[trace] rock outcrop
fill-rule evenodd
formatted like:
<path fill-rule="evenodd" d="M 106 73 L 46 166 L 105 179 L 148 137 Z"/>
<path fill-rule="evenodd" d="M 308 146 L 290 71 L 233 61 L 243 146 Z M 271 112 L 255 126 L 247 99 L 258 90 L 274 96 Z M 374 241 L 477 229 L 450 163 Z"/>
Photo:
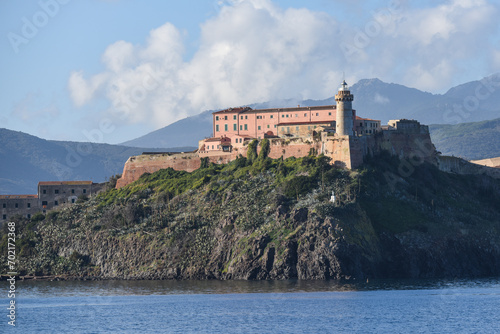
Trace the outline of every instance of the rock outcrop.
<path fill-rule="evenodd" d="M 500 182 L 484 175 L 464 176 L 445 173 L 430 165 L 416 166 L 412 175 L 398 176 L 398 161 L 391 162 L 391 157 L 379 157 L 363 171 L 344 171 L 322 164 L 320 158 L 297 159 L 283 162 L 260 159 L 250 166 L 238 161 L 226 166 L 212 166 L 190 174 L 168 170 L 154 174 L 120 190 L 114 189 L 89 201 L 48 215 L 44 221 L 27 223 L 19 222 L 20 256 L 19 268 L 24 275 L 69 275 L 80 277 L 131 279 L 309 279 L 354 279 L 489 276 L 500 274 Z M 333 190 L 336 196 L 336 202 L 329 201 Z M 189 176 L 193 186 L 184 186 Z"/>

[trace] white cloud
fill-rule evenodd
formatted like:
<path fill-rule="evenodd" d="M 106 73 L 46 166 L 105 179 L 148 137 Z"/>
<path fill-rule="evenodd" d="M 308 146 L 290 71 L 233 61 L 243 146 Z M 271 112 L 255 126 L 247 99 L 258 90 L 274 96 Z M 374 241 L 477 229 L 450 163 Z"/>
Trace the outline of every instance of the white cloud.
<path fill-rule="evenodd" d="M 101 57 L 106 70 L 86 79 L 82 71 L 71 73 L 68 86 L 74 103 L 80 107 L 98 97 L 105 97 L 113 106 L 108 112 L 117 114 L 127 122 L 148 122 L 158 128 L 186 116 L 206 110 L 288 98 L 300 99 L 329 97 L 334 95 L 344 71 L 350 84 L 361 78 L 376 77 L 425 90 L 440 90 L 448 87 L 465 60 L 480 55 L 488 58 L 490 65 L 499 57 L 488 53 L 488 32 L 498 25 L 496 7 L 483 0 L 451 0 L 432 8 L 414 9 L 401 6 L 384 8 L 374 13 L 371 20 L 360 27 L 338 22 L 328 14 L 302 9 L 281 9 L 268 0 L 225 0 L 218 3 L 221 8 L 217 15 L 202 24 L 198 50 L 190 60 L 184 60 L 184 34 L 169 23 L 151 31 L 144 46 L 121 41 L 111 44 Z M 384 97 L 375 98 L 378 103 L 386 103 Z"/>
<path fill-rule="evenodd" d="M 76 106 L 80 107 L 84 105 L 94 98 L 98 90 L 105 82 L 108 76 L 108 73 L 103 73 L 93 76 L 91 79 L 87 80 L 83 77 L 83 71 L 75 71 L 70 74 L 68 85 L 70 91 L 71 97 Z"/>

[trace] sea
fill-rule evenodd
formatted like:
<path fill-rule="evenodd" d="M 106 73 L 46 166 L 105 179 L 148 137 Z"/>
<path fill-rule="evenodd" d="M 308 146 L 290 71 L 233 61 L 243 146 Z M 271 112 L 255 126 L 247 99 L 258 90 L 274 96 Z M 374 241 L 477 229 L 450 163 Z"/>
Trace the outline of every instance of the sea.
<path fill-rule="evenodd" d="M 15 326 L 9 323 L 9 304 L 12 299 L 7 296 L 9 285 L 5 280 L 0 283 L 3 289 L 0 312 L 0 332 L 39 333 L 394 333 L 500 333 L 500 278 L 485 279 L 445 280 L 377 280 L 364 282 L 310 281 L 291 280 L 283 281 L 43 281 L 17 281 L 15 288 Z"/>

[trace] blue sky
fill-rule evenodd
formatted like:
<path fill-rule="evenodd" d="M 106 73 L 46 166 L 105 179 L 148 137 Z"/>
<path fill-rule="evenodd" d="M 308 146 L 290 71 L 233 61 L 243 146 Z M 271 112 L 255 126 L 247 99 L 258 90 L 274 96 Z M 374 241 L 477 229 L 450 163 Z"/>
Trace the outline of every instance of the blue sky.
<path fill-rule="evenodd" d="M 118 143 L 135 138 L 185 117 L 208 110 L 287 98 L 304 99 L 323 99 L 333 95 L 344 72 L 350 84 L 365 78 L 377 77 L 384 81 L 398 83 L 435 93 L 442 93 L 452 86 L 500 72 L 500 3 L 492 0 L 400 1 L 282 0 L 133 1 L 129 0 L 3 0 L 0 5 L 0 127 L 26 132 L 47 139 Z"/>

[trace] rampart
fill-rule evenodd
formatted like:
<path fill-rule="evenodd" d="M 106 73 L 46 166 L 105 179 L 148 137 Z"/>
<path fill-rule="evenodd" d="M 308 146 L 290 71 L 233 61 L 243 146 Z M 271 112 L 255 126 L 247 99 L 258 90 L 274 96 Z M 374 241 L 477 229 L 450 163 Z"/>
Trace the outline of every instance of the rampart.
<path fill-rule="evenodd" d="M 360 167 L 363 163 L 364 157 L 378 153 L 385 150 L 402 158 L 425 161 L 436 164 L 436 151 L 428 133 L 407 133 L 403 131 L 383 131 L 374 135 L 368 136 L 337 136 L 322 132 L 321 139 L 310 137 L 278 138 L 270 139 L 270 151 L 268 156 L 273 159 L 295 157 L 303 157 L 312 153 L 324 155 L 331 158 L 331 163 L 339 167 L 351 169 Z M 116 187 L 120 188 L 138 180 L 143 173 L 152 173 L 169 167 L 178 170 L 193 171 L 201 167 L 201 158 L 208 158 L 210 162 L 218 164 L 227 163 L 234 160 L 239 156 L 247 156 L 248 142 L 239 147 L 234 147 L 231 152 L 211 151 L 175 154 L 146 154 L 130 157 L 125 164 L 122 176 L 118 181 Z M 256 151 L 260 153 L 260 145 Z"/>
<path fill-rule="evenodd" d="M 440 170 L 451 173 L 467 175 L 468 174 L 484 174 L 500 180 L 500 168 L 491 167 L 470 162 L 461 158 L 448 156 L 438 156 L 438 166 Z"/>

